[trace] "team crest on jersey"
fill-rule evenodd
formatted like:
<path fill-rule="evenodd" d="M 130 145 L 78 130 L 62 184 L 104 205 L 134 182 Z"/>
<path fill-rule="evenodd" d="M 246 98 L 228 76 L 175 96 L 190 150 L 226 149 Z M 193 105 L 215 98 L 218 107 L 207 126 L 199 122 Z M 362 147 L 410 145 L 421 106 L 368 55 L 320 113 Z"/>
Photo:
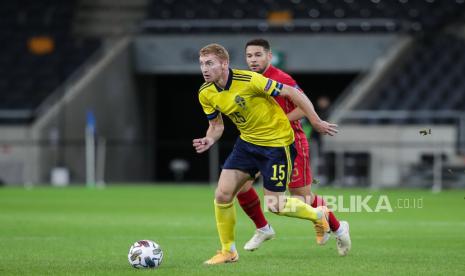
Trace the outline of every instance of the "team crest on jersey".
<path fill-rule="evenodd" d="M 238 94 L 235 98 L 235 103 L 241 107 L 242 109 L 246 109 L 247 107 L 246 108 L 246 103 L 245 99 L 241 97 Z"/>

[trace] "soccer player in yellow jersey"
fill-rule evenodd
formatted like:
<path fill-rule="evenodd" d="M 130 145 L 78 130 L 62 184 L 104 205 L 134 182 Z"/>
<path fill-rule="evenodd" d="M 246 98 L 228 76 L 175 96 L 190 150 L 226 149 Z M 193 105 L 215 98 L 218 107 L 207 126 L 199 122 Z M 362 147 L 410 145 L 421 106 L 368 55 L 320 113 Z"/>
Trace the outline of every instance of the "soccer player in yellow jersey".
<path fill-rule="evenodd" d="M 323 229 L 322 234 L 326 234 L 330 229 L 328 222 L 328 209 L 324 206 L 314 208 L 298 199 L 284 196 L 284 192 L 291 178 L 295 155 L 293 131 L 286 115 L 273 98 L 278 95 L 288 98 L 301 109 L 317 131 L 323 134 L 333 135 L 337 133 L 337 125 L 322 121 L 316 113 L 310 100 L 296 89 L 267 78 L 258 73 L 229 68 L 229 55 L 226 49 L 218 44 L 209 44 L 201 49 L 199 53 L 200 68 L 206 82 L 200 88 L 198 98 L 209 121 L 206 137 L 193 139 L 193 146 L 197 153 L 206 152 L 221 136 L 224 129 L 222 114 L 229 116 L 240 132 L 240 136 L 223 166 L 216 191 L 214 204 L 217 227 L 222 249 L 204 263 L 209 265 L 236 262 L 239 258 L 235 244 L 235 227 L 236 215 L 234 207 L 234 198 L 245 182 L 260 172 L 264 182 L 264 193 L 267 198 L 267 208 L 272 212 L 280 215 L 309 220 Z"/>

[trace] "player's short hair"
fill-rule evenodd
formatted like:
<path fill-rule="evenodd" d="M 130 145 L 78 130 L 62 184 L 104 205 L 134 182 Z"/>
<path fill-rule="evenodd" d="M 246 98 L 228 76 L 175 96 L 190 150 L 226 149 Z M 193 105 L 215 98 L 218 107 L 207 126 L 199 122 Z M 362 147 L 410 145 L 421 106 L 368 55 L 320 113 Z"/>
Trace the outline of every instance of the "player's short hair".
<path fill-rule="evenodd" d="M 271 49 L 270 44 L 267 40 L 260 38 L 256 39 L 253 39 L 248 41 L 245 46 L 245 48 L 246 50 L 248 46 L 259 46 L 263 47 L 266 51 L 270 51 Z"/>
<path fill-rule="evenodd" d="M 204 46 L 199 52 L 199 56 L 204 56 L 210 54 L 212 54 L 218 57 L 220 60 L 225 61 L 229 61 L 229 54 L 227 50 L 221 45 L 215 43 Z"/>

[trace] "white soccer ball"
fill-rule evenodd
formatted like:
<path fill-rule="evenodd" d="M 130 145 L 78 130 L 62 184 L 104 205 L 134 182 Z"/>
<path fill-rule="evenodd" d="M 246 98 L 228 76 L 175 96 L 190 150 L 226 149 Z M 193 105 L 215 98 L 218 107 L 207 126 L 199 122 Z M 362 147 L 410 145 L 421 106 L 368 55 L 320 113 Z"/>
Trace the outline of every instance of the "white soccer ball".
<path fill-rule="evenodd" d="M 150 240 L 141 240 L 136 242 L 130 247 L 128 255 L 128 260 L 131 266 L 138 269 L 141 268 L 157 268 L 162 263 L 163 257 L 163 252 L 160 246 L 156 243 Z"/>

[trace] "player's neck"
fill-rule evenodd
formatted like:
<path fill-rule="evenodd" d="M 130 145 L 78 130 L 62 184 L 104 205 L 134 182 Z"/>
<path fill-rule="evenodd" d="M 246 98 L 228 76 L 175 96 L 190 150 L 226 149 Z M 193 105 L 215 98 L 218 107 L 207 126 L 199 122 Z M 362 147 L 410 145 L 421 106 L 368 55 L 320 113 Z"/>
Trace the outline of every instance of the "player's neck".
<path fill-rule="evenodd" d="M 269 70 L 271 66 L 271 63 L 269 63 L 261 73 L 262 74 L 263 74 Z"/>
<path fill-rule="evenodd" d="M 224 89 L 226 87 L 229 75 L 229 69 L 227 70 L 224 71 L 226 72 L 223 72 L 219 80 L 215 82 L 217 86 L 218 86 Z"/>

